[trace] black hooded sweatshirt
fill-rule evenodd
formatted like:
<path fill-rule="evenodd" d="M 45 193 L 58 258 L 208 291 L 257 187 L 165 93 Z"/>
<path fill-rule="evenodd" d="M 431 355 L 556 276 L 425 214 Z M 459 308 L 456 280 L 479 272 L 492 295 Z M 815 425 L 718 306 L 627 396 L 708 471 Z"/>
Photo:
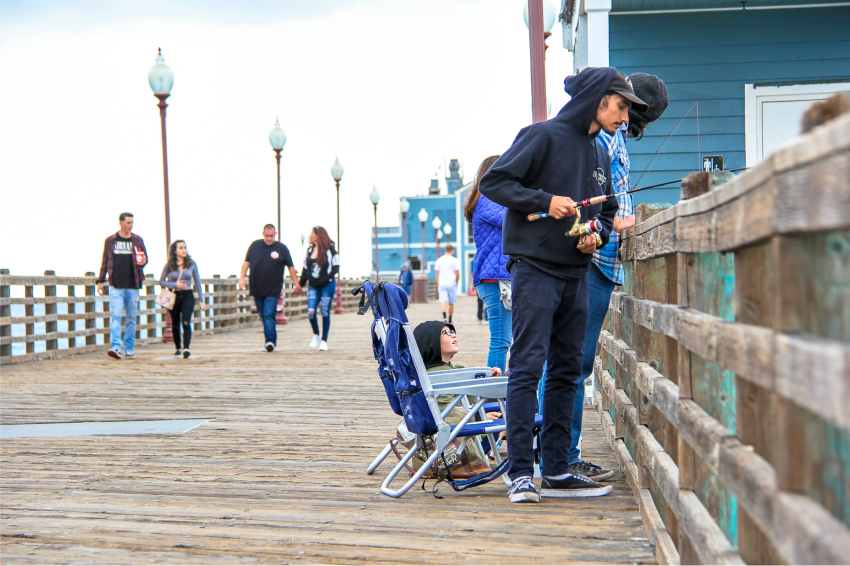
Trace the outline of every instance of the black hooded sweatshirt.
<path fill-rule="evenodd" d="M 439 321 L 427 321 L 418 325 L 414 330 L 414 337 L 421 356 L 427 370 L 439 366 L 447 364 L 442 360 L 441 339 L 441 332 L 444 326 L 448 326 L 452 331 L 456 328 L 450 323 Z"/>
<path fill-rule="evenodd" d="M 598 133 L 588 134 L 599 105 L 615 73 L 614 67 L 588 68 L 565 80 L 565 88 L 572 98 L 553 119 L 528 126 L 521 130 L 511 146 L 482 178 L 479 186 L 480 192 L 493 201 L 507 208 L 503 226 L 503 253 L 511 258 L 510 264 L 523 259 L 550 274 L 564 278 L 582 276 L 591 262 L 592 254 L 585 254 L 577 249 L 578 238 L 566 236 L 575 221 L 575 216 L 558 219 L 549 217 L 533 222 L 526 220 L 528 213 L 548 212 L 552 196 L 563 196 L 578 201 L 605 194 L 613 194 L 610 159 L 605 149 L 595 141 Z M 604 203 L 582 208 L 582 222 L 598 216 L 602 226 L 602 245 L 607 244 L 618 206 L 615 198 Z"/>

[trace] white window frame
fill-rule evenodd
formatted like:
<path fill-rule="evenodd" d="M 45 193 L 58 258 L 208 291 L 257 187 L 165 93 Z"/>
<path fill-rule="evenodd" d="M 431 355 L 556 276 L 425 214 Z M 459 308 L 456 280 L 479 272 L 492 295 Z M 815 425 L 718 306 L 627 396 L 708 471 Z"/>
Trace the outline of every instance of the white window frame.
<path fill-rule="evenodd" d="M 762 153 L 762 105 L 766 102 L 827 99 L 837 92 L 850 89 L 850 83 L 846 82 L 833 83 L 778 86 L 761 86 L 757 87 L 753 84 L 744 84 L 745 114 L 745 145 L 746 167 L 752 167 L 763 159 Z"/>

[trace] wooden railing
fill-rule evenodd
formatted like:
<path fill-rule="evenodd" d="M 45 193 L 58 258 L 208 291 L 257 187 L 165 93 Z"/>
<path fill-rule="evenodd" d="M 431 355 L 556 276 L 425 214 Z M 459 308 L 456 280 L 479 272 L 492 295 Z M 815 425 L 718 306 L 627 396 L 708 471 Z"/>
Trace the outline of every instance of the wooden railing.
<path fill-rule="evenodd" d="M 108 348 L 110 343 L 109 331 L 108 285 L 104 286 L 105 296 L 96 295 L 95 274 L 89 271 L 84 277 L 57 277 L 53 271 L 45 271 L 44 276 L 13 276 L 3 268 L 0 272 L 0 364 L 53 358 Z M 254 302 L 247 292 L 238 290 L 236 275 L 225 278 L 216 275 L 212 278 L 200 279 L 208 302 L 208 311 L 201 311 L 197 301 L 193 318 L 193 334 L 201 335 L 234 330 L 260 324 L 259 317 L 250 312 Z M 161 342 L 166 323 L 166 311 L 153 302 L 160 288 L 153 276 L 147 275 L 140 293 L 136 331 L 137 343 L 141 345 Z M 285 314 L 290 321 L 307 318 L 307 294 L 295 295 L 288 280 L 285 284 Z M 355 310 L 359 300 L 349 292 L 359 284 L 361 280 L 343 279 L 343 305 L 347 312 Z"/>
<path fill-rule="evenodd" d="M 850 561 L 850 117 L 846 116 L 783 147 L 758 166 L 716 188 L 726 175 L 695 173 L 683 187 L 683 198 L 705 193 L 670 207 L 641 205 L 637 225 L 624 234 L 621 250 L 626 284 L 613 295 L 595 366 L 597 407 L 656 546 L 659 563 L 743 563 L 838 564 Z"/>

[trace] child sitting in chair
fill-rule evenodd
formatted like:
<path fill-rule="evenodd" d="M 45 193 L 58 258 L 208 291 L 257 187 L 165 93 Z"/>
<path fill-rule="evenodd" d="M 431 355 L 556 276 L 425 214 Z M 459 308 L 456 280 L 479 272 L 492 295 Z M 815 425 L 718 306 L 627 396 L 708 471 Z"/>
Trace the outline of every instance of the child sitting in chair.
<path fill-rule="evenodd" d="M 452 324 L 441 321 L 428 321 L 418 325 L 414 330 L 414 338 L 428 373 L 465 368 L 461 365 L 452 363 L 451 359 L 459 350 L 455 328 Z M 461 443 L 456 439 L 454 447 L 450 446 L 444 453 L 454 478 L 472 477 L 487 472 L 491 469 L 485 456 L 476 442 L 467 442 L 461 458 L 457 458 L 454 454 Z M 410 449 L 414 446 L 415 436 L 407 431 L 405 420 L 401 419 L 398 429 L 399 443 Z M 458 425 L 467 413 L 462 407 L 456 407 L 443 419 L 448 425 Z M 441 410 L 451 403 L 453 395 L 442 395 L 436 399 Z M 414 469 L 418 470 L 424 462 L 426 454 L 415 456 L 411 463 Z M 438 459 L 438 476 L 445 477 L 445 468 L 442 461 Z M 502 417 L 500 412 L 491 412 L 486 414 L 489 421 Z M 492 367 L 490 376 L 495 377 L 502 375 L 499 367 Z M 429 438 L 426 442 L 429 452 L 433 446 Z M 470 399 L 470 404 L 474 404 L 474 400 Z"/>

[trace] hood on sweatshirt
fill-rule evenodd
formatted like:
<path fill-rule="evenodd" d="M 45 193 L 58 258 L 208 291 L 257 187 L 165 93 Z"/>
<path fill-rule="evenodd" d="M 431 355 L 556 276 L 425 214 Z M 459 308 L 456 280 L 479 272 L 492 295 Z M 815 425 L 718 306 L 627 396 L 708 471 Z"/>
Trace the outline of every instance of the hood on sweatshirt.
<path fill-rule="evenodd" d="M 566 123 L 576 131 L 595 137 L 597 133 L 589 134 L 590 127 L 595 118 L 598 107 L 616 72 L 613 67 L 587 67 L 577 74 L 566 77 L 564 81 L 565 91 L 570 95 L 571 99 L 559 112 L 554 119 Z"/>
<path fill-rule="evenodd" d="M 442 358 L 441 341 L 441 332 L 444 327 L 449 327 L 453 332 L 455 328 L 450 322 L 436 321 L 427 321 L 420 324 L 414 329 L 414 337 L 418 347 L 421 356 L 427 370 L 431 368 L 445 364 Z"/>

